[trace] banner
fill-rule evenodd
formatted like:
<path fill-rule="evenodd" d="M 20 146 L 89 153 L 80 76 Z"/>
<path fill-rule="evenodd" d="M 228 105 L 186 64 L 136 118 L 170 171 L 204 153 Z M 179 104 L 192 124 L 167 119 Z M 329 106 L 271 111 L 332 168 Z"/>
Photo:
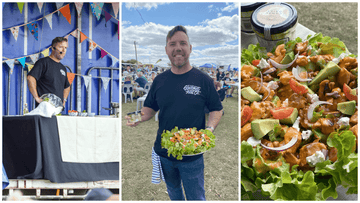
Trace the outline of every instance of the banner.
<path fill-rule="evenodd" d="M 63 7 L 59 10 L 63 15 L 69 23 L 70 25 L 71 23 L 71 17 L 69 4 L 67 4 L 67 5 Z"/>
<path fill-rule="evenodd" d="M 24 69 L 25 67 L 25 63 L 26 57 L 21 58 L 17 59 L 23 67 Z"/>
<path fill-rule="evenodd" d="M 71 85 L 75 77 L 75 73 L 73 73 L 67 72 L 67 77 L 70 84 Z"/>
<path fill-rule="evenodd" d="M 40 11 L 40 14 L 43 6 L 43 2 L 38 2 L 37 4 Z"/>
<path fill-rule="evenodd" d="M 110 78 L 106 77 L 101 77 L 102 83 L 103 81 L 103 85 L 105 92 L 106 92 L 108 85 L 108 84 L 110 80 Z"/>
<path fill-rule="evenodd" d="M 89 51 L 92 52 L 97 46 L 97 44 L 93 41 L 90 39 L 89 40 Z"/>
<path fill-rule="evenodd" d="M 104 4 L 105 3 L 90 3 L 92 11 L 92 12 L 96 17 L 98 21 L 100 19 L 101 11 L 102 13 L 102 8 Z"/>
<path fill-rule="evenodd" d="M 117 15 L 119 11 L 119 3 L 112 3 L 112 7 L 114 12 L 115 18 L 117 18 Z"/>
<path fill-rule="evenodd" d="M 19 30 L 19 26 L 14 27 L 10 28 L 11 32 L 15 39 L 17 41 Z"/>
<path fill-rule="evenodd" d="M 20 11 L 21 14 L 23 10 L 24 3 L 18 2 L 17 4 Z"/>
<path fill-rule="evenodd" d="M 12 59 L 4 61 L 6 62 L 10 69 L 10 74 L 12 74 L 14 67 L 14 65 L 15 59 Z"/>
<path fill-rule="evenodd" d="M 84 79 L 84 83 L 86 87 L 86 89 L 87 89 L 90 83 L 91 77 L 92 76 L 86 76 L 82 75 L 83 79 Z"/>
<path fill-rule="evenodd" d="M 52 14 L 45 16 L 46 19 L 51 29 L 52 29 Z"/>
<path fill-rule="evenodd" d="M 76 2 L 75 4 L 74 2 L 78 15 L 79 16 L 80 16 L 83 5 L 83 2 Z"/>
<path fill-rule="evenodd" d="M 60 2 L 56 3 L 56 7 L 58 11 L 62 6 L 64 3 L 63 2 Z M 57 15 L 60 15 L 60 11 L 56 12 L 59 14 Z"/>
<path fill-rule="evenodd" d="M 27 64 L 26 63 L 28 70 L 29 73 L 31 70 L 34 66 L 35 65 Z"/>
<path fill-rule="evenodd" d="M 34 39 L 38 40 L 38 23 L 36 22 L 32 23 L 26 25 L 28 26 L 30 33 L 36 38 Z"/>
<path fill-rule="evenodd" d="M 46 57 L 49 56 L 49 48 L 41 52 L 45 58 Z"/>
<path fill-rule="evenodd" d="M 80 31 L 79 30 L 80 34 L 80 43 L 82 43 L 86 38 L 87 40 L 87 36 L 85 35 Z"/>
<path fill-rule="evenodd" d="M 112 63 L 111 67 L 115 67 L 115 66 L 118 61 L 119 60 L 114 57 L 112 56 L 111 55 Z"/>
<path fill-rule="evenodd" d="M 108 54 L 107 52 L 102 49 L 101 50 L 101 58 L 102 58 Z"/>
<path fill-rule="evenodd" d="M 106 22 L 112 18 L 112 17 L 109 13 L 104 10 L 105 18 Z"/>

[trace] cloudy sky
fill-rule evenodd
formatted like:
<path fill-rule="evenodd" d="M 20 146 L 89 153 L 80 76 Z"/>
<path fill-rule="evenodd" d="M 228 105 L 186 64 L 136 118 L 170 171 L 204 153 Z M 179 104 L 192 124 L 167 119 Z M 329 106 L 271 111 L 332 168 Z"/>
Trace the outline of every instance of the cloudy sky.
<path fill-rule="evenodd" d="M 187 28 L 189 37 L 193 48 L 190 57 L 190 64 L 198 66 L 208 63 L 227 65 L 231 64 L 231 68 L 239 67 L 239 3 L 227 3 L 223 2 L 219 3 L 214 2 L 204 3 L 152 3 L 148 2 L 144 3 L 134 2 L 129 3 L 122 3 L 122 17 L 121 32 L 122 60 L 126 60 L 135 59 L 135 52 L 134 41 L 136 41 L 137 46 L 138 60 L 142 63 L 156 63 L 159 59 L 163 60 L 156 65 L 165 66 L 170 62 L 165 52 L 166 36 L 169 30 L 178 25 L 182 25 Z"/>

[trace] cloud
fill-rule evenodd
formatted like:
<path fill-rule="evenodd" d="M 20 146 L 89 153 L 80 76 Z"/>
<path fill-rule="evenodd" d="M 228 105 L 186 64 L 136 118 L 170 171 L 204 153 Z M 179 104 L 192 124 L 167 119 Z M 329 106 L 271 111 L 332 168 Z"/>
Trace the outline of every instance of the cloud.
<path fill-rule="evenodd" d="M 208 20 L 208 19 L 200 23 L 203 25 L 207 25 L 211 27 L 219 28 L 233 33 L 238 34 L 238 33 L 239 15 L 234 15 L 232 16 L 223 16 L 212 20 Z"/>
<path fill-rule="evenodd" d="M 153 9 L 151 8 L 157 9 L 158 5 L 168 4 L 170 3 L 162 2 L 156 2 L 158 3 L 152 2 L 132 2 L 130 3 L 125 3 L 125 7 L 129 10 L 131 10 L 133 8 L 137 8 L 139 10 L 144 9 L 142 8 L 149 10 Z"/>
<path fill-rule="evenodd" d="M 129 25 L 133 23 L 129 21 L 128 21 L 122 21 L 121 24 L 124 25 Z"/>
<path fill-rule="evenodd" d="M 212 4 L 208 6 L 209 9 L 213 8 L 214 5 Z"/>
<path fill-rule="evenodd" d="M 218 13 L 217 16 L 220 17 L 222 16 L 222 13 Z"/>
<path fill-rule="evenodd" d="M 230 12 L 234 10 L 239 8 L 239 2 L 235 2 L 233 3 L 226 3 L 227 6 L 226 7 L 221 9 L 221 11 L 225 11 Z"/>

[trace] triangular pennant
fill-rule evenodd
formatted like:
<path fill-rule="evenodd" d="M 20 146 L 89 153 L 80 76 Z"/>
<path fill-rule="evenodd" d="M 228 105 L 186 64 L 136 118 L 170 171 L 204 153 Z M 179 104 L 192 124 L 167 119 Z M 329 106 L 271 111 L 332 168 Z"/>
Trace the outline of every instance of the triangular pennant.
<path fill-rule="evenodd" d="M 68 35 L 63 38 L 66 38 L 68 40 L 69 35 Z"/>
<path fill-rule="evenodd" d="M 25 67 L 25 63 L 26 57 L 21 58 L 17 59 L 23 67 L 24 69 Z"/>
<path fill-rule="evenodd" d="M 103 3 L 90 3 L 92 10 L 92 12 L 96 17 L 98 21 L 100 18 L 101 13 L 103 5 L 105 4 Z"/>
<path fill-rule="evenodd" d="M 75 3 L 76 11 L 77 9 L 78 16 L 80 16 L 83 4 L 83 2 L 79 2 Z"/>
<path fill-rule="evenodd" d="M 35 38 L 37 41 L 38 39 L 38 23 L 36 22 L 31 23 L 27 24 L 28 27 L 30 32 Z"/>
<path fill-rule="evenodd" d="M 108 85 L 108 84 L 110 80 L 110 78 L 106 77 L 101 77 L 102 83 L 103 81 L 103 85 L 105 92 L 106 92 Z"/>
<path fill-rule="evenodd" d="M 75 77 L 75 73 L 73 73 L 67 72 L 67 77 L 70 84 L 71 85 Z"/>
<path fill-rule="evenodd" d="M 52 14 L 48 14 L 50 15 L 45 16 L 46 19 L 49 24 L 49 25 L 52 30 Z"/>
<path fill-rule="evenodd" d="M 34 66 L 35 65 L 27 64 L 26 63 L 28 70 L 29 73 L 31 70 Z"/>
<path fill-rule="evenodd" d="M 105 18 L 106 22 L 112 18 L 112 17 L 108 12 L 104 11 L 105 14 Z"/>
<path fill-rule="evenodd" d="M 85 87 L 86 85 L 86 90 L 88 88 L 91 78 L 90 76 L 84 76 L 83 74 L 82 78 L 83 76 Z"/>
<path fill-rule="evenodd" d="M 111 68 L 112 67 L 116 66 L 115 65 L 119 60 L 113 56 L 111 56 L 112 62 Z"/>
<path fill-rule="evenodd" d="M 45 58 L 46 57 L 49 56 L 49 48 L 41 52 Z"/>
<path fill-rule="evenodd" d="M 19 30 L 19 26 L 14 27 L 10 28 L 11 32 L 13 35 L 16 41 L 17 41 Z"/>
<path fill-rule="evenodd" d="M 67 5 L 63 7 L 59 10 L 67 20 L 69 23 L 70 25 L 71 23 L 71 17 L 69 4 L 67 4 Z"/>
<path fill-rule="evenodd" d="M 57 10 L 58 10 L 61 8 L 64 3 L 63 2 L 59 2 L 57 3 L 56 4 Z M 58 11 L 58 15 L 61 13 Z"/>
<path fill-rule="evenodd" d="M 17 4 L 20 11 L 22 14 L 24 3 L 22 3 L 18 2 Z"/>
<path fill-rule="evenodd" d="M 80 31 L 80 43 L 82 43 L 86 38 L 87 40 L 87 36 Z"/>
<path fill-rule="evenodd" d="M 39 56 L 39 53 L 31 55 L 30 56 L 30 57 L 33 63 L 34 63 L 38 60 Z"/>
<path fill-rule="evenodd" d="M 76 38 L 78 37 L 78 30 L 77 29 L 72 32 L 70 34 Z"/>
<path fill-rule="evenodd" d="M 117 18 L 117 16 L 119 9 L 119 3 L 112 3 L 113 10 L 114 12 L 115 18 Z"/>
<path fill-rule="evenodd" d="M 43 6 L 43 2 L 38 2 L 37 4 L 40 11 L 40 14 Z"/>
<path fill-rule="evenodd" d="M 101 58 L 102 58 L 108 54 L 107 52 L 102 49 L 101 50 Z"/>
<path fill-rule="evenodd" d="M 90 40 L 89 41 L 89 51 L 92 52 L 97 46 L 97 45 L 94 41 Z"/>
<path fill-rule="evenodd" d="M 14 65 L 15 59 L 12 59 L 4 61 L 6 62 L 10 69 L 10 74 L 12 74 L 14 67 Z"/>

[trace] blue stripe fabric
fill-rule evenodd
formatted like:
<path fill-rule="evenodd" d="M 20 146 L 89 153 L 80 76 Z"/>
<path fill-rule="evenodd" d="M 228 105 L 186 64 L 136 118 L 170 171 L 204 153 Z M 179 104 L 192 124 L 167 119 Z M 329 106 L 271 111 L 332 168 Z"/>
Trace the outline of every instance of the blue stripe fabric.
<path fill-rule="evenodd" d="M 165 181 L 161 165 L 160 158 L 156 153 L 154 150 L 154 148 L 152 148 L 152 166 L 153 164 L 152 177 L 151 182 L 154 184 L 160 184 L 161 182 L 161 180 L 165 182 Z"/>

